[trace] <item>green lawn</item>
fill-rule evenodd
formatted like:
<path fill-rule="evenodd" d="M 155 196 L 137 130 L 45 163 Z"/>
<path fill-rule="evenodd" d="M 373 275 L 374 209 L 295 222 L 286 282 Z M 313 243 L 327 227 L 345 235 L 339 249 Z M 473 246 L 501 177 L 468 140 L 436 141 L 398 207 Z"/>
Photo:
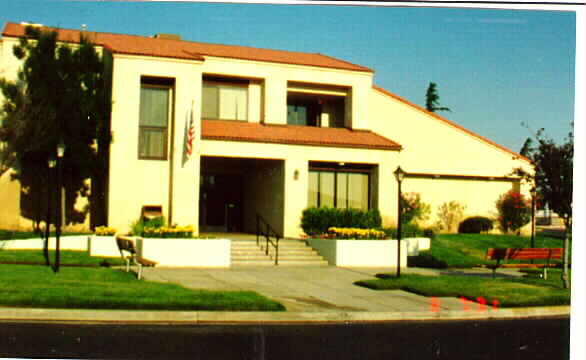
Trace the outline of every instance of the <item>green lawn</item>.
<path fill-rule="evenodd" d="M 158 310 L 210 310 L 233 311 L 283 311 L 284 307 L 279 303 L 264 297 L 254 292 L 244 291 L 218 291 L 192 290 L 173 284 L 150 282 L 136 279 L 135 275 L 121 270 L 105 268 L 63 267 L 56 275 L 49 267 L 41 266 L 0 264 L 0 306 L 6 306 L 50 308 L 105 309 Z"/>
<path fill-rule="evenodd" d="M 448 267 L 459 267 L 464 268 L 484 264 L 495 263 L 492 261 L 485 261 L 484 257 L 488 248 L 515 248 L 530 247 L 530 237 L 507 235 L 479 234 L 438 234 L 435 239 L 431 241 L 431 250 L 419 252 L 421 257 L 425 262 L 421 261 L 414 266 L 425 266 L 425 263 L 437 262 L 436 264 L 443 262 Z M 542 236 L 535 236 L 535 247 L 563 247 L 563 240 L 557 238 Z M 429 267 L 443 267 L 432 265 Z"/>
<path fill-rule="evenodd" d="M 85 251 L 60 251 L 61 267 L 59 273 L 55 274 L 50 267 L 39 265 L 14 265 L 14 263 L 45 264 L 42 250 L 0 250 L 0 306 L 52 308 L 103 309 L 177 310 L 263 311 L 281 311 L 285 309 L 280 303 L 273 301 L 254 292 L 244 291 L 220 291 L 192 290 L 173 284 L 150 282 L 136 279 L 136 275 L 119 269 L 112 269 L 103 266 L 119 266 L 125 264 L 121 258 L 108 258 L 92 257 Z M 54 263 L 54 252 L 50 251 L 51 263 Z"/>
<path fill-rule="evenodd" d="M 356 282 L 357 285 L 377 290 L 394 290 L 399 289 L 430 297 L 464 297 L 471 300 L 475 300 L 479 297 L 483 297 L 490 305 L 495 299 L 501 307 L 570 305 L 570 289 L 563 289 L 560 278 L 561 272 L 557 269 L 550 269 L 547 280 L 533 277 L 521 278 L 498 278 L 494 279 L 490 277 L 446 275 L 436 276 L 425 276 L 410 274 L 403 275 L 398 279 L 392 274 L 381 274 L 378 279 L 366 280 Z"/>
<path fill-rule="evenodd" d="M 109 258 L 97 257 L 92 257 L 85 251 L 78 251 L 62 250 L 60 253 L 60 264 L 66 266 L 70 265 L 79 266 L 118 266 L 126 264 L 120 257 Z M 42 250 L 0 250 L 0 264 L 36 264 L 41 265 L 45 264 L 45 259 Z M 51 263 L 54 263 L 55 255 L 55 251 L 50 250 L 49 255 Z"/>
<path fill-rule="evenodd" d="M 400 279 L 394 278 L 394 274 L 380 274 L 377 279 L 359 281 L 355 284 L 377 290 L 401 289 L 407 291 L 430 297 L 465 297 L 472 300 L 482 297 L 489 303 L 496 299 L 501 306 L 508 307 L 557 305 L 570 305 L 570 289 L 564 289 L 560 278 L 562 269 L 548 269 L 548 281 L 534 276 L 519 278 L 498 278 L 494 279 L 490 276 L 470 275 L 466 276 L 456 275 L 425 276 L 410 274 L 402 275 Z M 484 261 L 487 248 L 515 248 L 530 247 L 530 238 L 511 235 L 465 234 L 440 234 L 431 242 L 431 250 L 420 252 L 420 256 L 409 258 L 410 266 L 449 268 L 468 268 L 483 264 L 494 263 L 494 261 Z M 557 238 L 541 236 L 535 236 L 535 247 L 563 247 L 563 240 Z M 536 273 L 528 269 L 527 273 Z"/>

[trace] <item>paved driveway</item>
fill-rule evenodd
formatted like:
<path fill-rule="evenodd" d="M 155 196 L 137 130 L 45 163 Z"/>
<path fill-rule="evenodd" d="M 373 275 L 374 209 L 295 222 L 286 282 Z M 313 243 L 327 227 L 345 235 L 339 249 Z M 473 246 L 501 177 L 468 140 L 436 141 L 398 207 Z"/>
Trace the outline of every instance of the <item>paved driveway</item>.
<path fill-rule="evenodd" d="M 431 311 L 432 299 L 399 290 L 376 291 L 353 285 L 354 281 L 372 278 L 376 273 L 394 271 L 390 269 L 319 267 L 260 267 L 256 268 L 200 269 L 145 268 L 143 274 L 146 280 L 177 283 L 189 288 L 215 290 L 251 290 L 281 302 L 290 311 L 316 312 L 365 311 L 371 312 L 418 311 Z M 444 310 L 452 310 L 461 309 L 462 305 L 456 298 L 441 298 L 434 303 Z"/>

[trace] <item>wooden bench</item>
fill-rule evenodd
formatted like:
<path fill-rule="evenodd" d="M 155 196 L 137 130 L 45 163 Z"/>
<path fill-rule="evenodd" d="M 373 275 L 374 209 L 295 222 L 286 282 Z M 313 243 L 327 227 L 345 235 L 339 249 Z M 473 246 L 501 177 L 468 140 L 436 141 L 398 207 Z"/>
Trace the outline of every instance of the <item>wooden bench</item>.
<path fill-rule="evenodd" d="M 121 256 L 126 262 L 126 271 L 129 272 L 131 264 L 136 265 L 138 269 L 137 274 L 138 279 L 141 279 L 142 275 L 142 266 L 155 266 L 157 263 L 154 261 L 143 258 L 137 255 L 136 245 L 135 247 L 134 239 L 131 237 L 121 235 L 117 235 L 116 240 Z"/>
<path fill-rule="evenodd" d="M 529 268 L 527 267 L 543 268 L 543 278 L 547 280 L 547 268 L 550 267 L 550 261 L 553 259 L 561 259 L 563 252 L 563 248 L 489 248 L 486 253 L 485 260 L 496 260 L 496 264 L 486 265 L 493 270 L 493 278 L 495 275 L 496 269 L 500 267 L 511 268 Z M 522 263 L 517 263 L 501 264 L 501 261 L 506 261 L 508 260 L 546 260 L 546 264 Z"/>

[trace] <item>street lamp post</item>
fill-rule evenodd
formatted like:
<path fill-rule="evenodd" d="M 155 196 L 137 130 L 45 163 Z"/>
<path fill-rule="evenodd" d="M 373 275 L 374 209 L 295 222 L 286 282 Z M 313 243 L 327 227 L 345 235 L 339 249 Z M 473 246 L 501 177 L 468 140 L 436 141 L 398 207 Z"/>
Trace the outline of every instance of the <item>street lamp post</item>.
<path fill-rule="evenodd" d="M 66 148 L 65 144 L 61 138 L 57 146 L 57 155 L 58 183 L 59 203 L 60 209 L 58 219 L 56 226 L 56 243 L 55 266 L 54 271 L 58 273 L 60 266 L 60 242 L 61 228 L 62 224 L 65 219 L 65 209 L 64 200 L 65 200 L 63 188 L 63 158 Z"/>
<path fill-rule="evenodd" d="M 397 278 L 401 277 L 400 276 L 400 271 L 401 249 L 401 214 L 402 210 L 401 201 L 401 184 L 404 178 L 406 173 L 398 166 L 394 173 L 396 179 L 398 183 L 398 213 L 397 236 Z"/>
<path fill-rule="evenodd" d="M 50 155 L 48 159 L 48 175 L 47 180 L 48 178 L 47 195 L 47 211 L 46 224 L 45 235 L 44 252 L 45 262 L 48 267 L 50 265 L 49 254 L 49 239 L 50 235 L 51 213 L 51 207 L 52 197 L 51 195 L 52 191 L 51 180 L 53 177 L 53 170 L 56 165 L 56 160 L 54 155 Z"/>

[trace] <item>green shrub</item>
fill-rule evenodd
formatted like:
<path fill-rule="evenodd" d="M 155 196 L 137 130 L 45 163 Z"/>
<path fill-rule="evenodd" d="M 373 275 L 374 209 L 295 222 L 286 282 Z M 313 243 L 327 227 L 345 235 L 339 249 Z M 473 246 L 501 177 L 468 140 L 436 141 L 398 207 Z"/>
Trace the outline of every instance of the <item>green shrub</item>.
<path fill-rule="evenodd" d="M 303 210 L 301 221 L 301 227 L 306 234 L 311 236 L 314 235 L 326 234 L 331 227 L 344 228 L 377 229 L 381 227 L 381 219 L 379 211 L 375 209 L 368 210 L 350 209 L 324 208 L 311 207 Z"/>
<path fill-rule="evenodd" d="M 142 218 L 134 222 L 131 226 L 131 235 L 138 236 L 143 236 L 145 228 L 157 229 L 162 227 L 166 224 L 163 216 L 144 221 Z"/>
<path fill-rule="evenodd" d="M 411 267 L 431 268 L 440 269 L 444 269 L 448 267 L 447 262 L 436 258 L 432 255 L 428 253 L 421 253 L 417 256 L 408 256 L 407 261 L 408 266 Z"/>
<path fill-rule="evenodd" d="M 431 239 L 435 238 L 435 234 L 433 230 L 428 228 L 424 229 L 413 223 L 407 224 L 401 224 L 401 234 L 402 234 L 401 238 L 426 237 Z M 389 239 L 397 239 L 397 227 L 391 227 L 383 229 Z"/>
<path fill-rule="evenodd" d="M 510 191 L 500 196 L 496 203 L 496 205 L 499 215 L 498 220 L 500 228 L 504 233 L 511 232 L 518 232 L 520 228 L 529 223 L 531 219 L 531 206 L 530 201 L 526 200 L 523 195 L 518 192 Z"/>
<path fill-rule="evenodd" d="M 471 234 L 473 233 L 478 234 L 482 232 L 486 232 L 492 230 L 493 226 L 493 221 L 486 217 L 478 216 L 468 218 L 461 222 L 458 228 L 458 233 L 467 233 Z"/>
<path fill-rule="evenodd" d="M 425 228 L 423 231 L 423 237 L 424 237 L 428 238 L 432 240 L 435 239 L 436 235 L 435 234 L 435 230 L 434 230 L 431 228 Z"/>

